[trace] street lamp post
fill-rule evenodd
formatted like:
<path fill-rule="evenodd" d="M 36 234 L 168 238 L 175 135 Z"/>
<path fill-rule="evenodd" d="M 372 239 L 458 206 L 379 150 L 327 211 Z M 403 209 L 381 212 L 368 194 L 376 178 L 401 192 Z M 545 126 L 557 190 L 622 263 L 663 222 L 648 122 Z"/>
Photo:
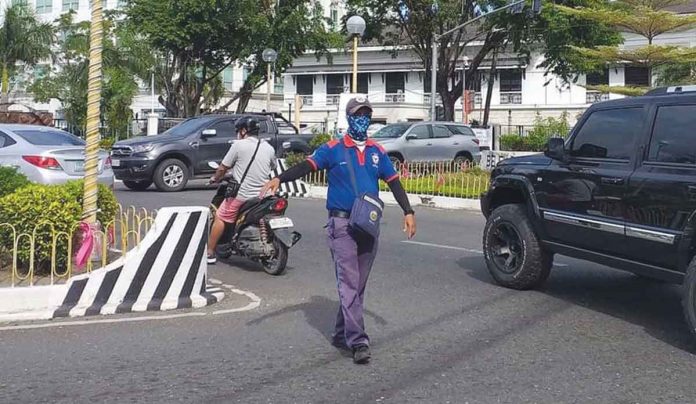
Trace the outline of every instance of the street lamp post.
<path fill-rule="evenodd" d="M 266 106 L 266 111 L 270 113 L 271 93 L 271 81 L 272 67 L 273 63 L 277 60 L 277 52 L 273 49 L 268 48 L 263 51 L 262 56 L 263 60 L 267 63 L 267 83 Z"/>
<path fill-rule="evenodd" d="M 462 82 L 463 86 L 462 99 L 462 103 L 463 123 L 468 125 L 468 113 L 467 109 L 468 99 L 467 94 L 468 96 L 466 77 L 466 73 L 468 66 L 469 59 L 465 55 L 463 59 Z"/>
<path fill-rule="evenodd" d="M 352 93 L 357 93 L 357 69 L 358 47 L 358 42 L 359 38 L 363 35 L 366 27 L 366 23 L 364 19 L 360 16 L 354 15 L 348 19 L 346 24 L 348 33 L 350 34 L 353 39 L 353 54 L 352 89 Z"/>

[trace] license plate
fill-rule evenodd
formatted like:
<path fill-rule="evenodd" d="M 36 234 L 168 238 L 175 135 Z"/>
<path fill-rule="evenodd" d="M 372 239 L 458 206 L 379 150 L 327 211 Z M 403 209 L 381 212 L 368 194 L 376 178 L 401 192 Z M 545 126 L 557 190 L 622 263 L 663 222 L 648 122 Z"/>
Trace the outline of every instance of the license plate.
<path fill-rule="evenodd" d="M 84 172 L 84 161 L 75 161 L 74 164 L 74 168 L 75 172 Z"/>
<path fill-rule="evenodd" d="M 119 167 L 120 165 L 120 160 L 116 159 L 112 159 L 112 167 Z"/>
<path fill-rule="evenodd" d="M 272 229 L 276 229 L 293 227 L 293 223 L 291 219 L 286 217 L 282 217 L 284 218 L 278 218 L 269 220 L 269 225 Z"/>

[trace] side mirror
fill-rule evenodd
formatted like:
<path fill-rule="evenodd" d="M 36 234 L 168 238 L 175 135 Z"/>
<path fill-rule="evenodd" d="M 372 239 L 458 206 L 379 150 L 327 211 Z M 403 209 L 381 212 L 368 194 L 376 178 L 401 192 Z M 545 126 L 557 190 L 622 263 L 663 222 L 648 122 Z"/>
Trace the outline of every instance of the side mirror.
<path fill-rule="evenodd" d="M 206 129 L 201 132 L 201 137 L 205 139 L 206 138 L 214 137 L 217 136 L 217 133 L 216 129 Z"/>
<path fill-rule="evenodd" d="M 407 135 L 406 138 L 407 141 L 415 140 L 418 139 L 418 136 L 414 135 Z"/>
<path fill-rule="evenodd" d="M 549 139 L 546 145 L 544 152 L 546 156 L 556 160 L 564 161 L 566 159 L 565 142 L 564 138 L 554 137 Z"/>

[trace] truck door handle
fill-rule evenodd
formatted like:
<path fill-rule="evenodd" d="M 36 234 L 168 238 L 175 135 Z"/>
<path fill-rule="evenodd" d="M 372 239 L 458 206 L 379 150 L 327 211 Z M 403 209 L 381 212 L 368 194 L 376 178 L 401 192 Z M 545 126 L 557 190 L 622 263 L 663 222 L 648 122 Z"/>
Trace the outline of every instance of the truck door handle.
<path fill-rule="evenodd" d="M 601 179 L 601 183 L 611 185 L 620 185 L 624 184 L 624 179 L 619 177 L 602 177 Z"/>

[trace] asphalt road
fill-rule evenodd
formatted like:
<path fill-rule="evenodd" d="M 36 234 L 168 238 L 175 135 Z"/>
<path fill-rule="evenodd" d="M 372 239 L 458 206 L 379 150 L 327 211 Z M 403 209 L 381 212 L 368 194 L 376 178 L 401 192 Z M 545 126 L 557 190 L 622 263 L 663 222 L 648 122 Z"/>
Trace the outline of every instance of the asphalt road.
<path fill-rule="evenodd" d="M 202 310 L 154 313 L 138 322 L 135 315 L 88 319 L 86 324 L 54 320 L 48 328 L 0 329 L 0 402 L 142 402 L 351 403 L 355 402 L 430 403 L 680 403 L 695 402 L 696 347 L 682 321 L 678 287 L 641 279 L 633 275 L 559 256 L 548 283 L 539 291 L 517 292 L 496 286 L 488 275 L 479 250 L 483 219 L 477 212 L 418 209 L 418 244 L 402 242 L 399 211 L 387 210 L 379 255 L 367 289 L 367 326 L 372 339 L 373 362 L 361 368 L 327 342 L 338 303 L 332 266 L 324 237 L 324 201 L 292 200 L 289 213 L 305 238 L 291 251 L 288 273 L 276 278 L 241 260 L 209 269 L 212 277 L 240 289 L 218 304 Z M 120 192 L 121 202 L 152 208 L 169 205 L 205 205 L 213 191 L 197 189 L 177 194 Z M 259 296 L 260 306 L 250 311 L 212 314 L 245 306 L 252 301 L 240 291 Z"/>

